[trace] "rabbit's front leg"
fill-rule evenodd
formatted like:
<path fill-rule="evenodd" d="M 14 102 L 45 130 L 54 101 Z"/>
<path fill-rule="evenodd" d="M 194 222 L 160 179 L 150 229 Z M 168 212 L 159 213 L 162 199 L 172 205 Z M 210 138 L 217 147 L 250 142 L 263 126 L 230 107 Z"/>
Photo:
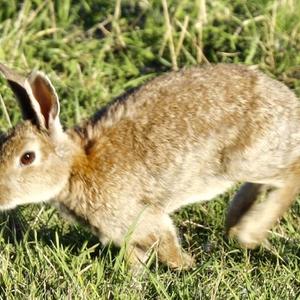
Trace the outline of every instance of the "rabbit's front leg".
<path fill-rule="evenodd" d="M 184 251 L 179 244 L 176 232 L 174 227 L 174 230 L 166 230 L 161 233 L 160 240 L 158 248 L 158 253 L 159 259 L 171 268 L 179 270 L 187 269 L 191 268 L 195 266 L 195 261 L 193 257 L 189 254 Z"/>
<path fill-rule="evenodd" d="M 231 236 L 236 236 L 242 245 L 248 248 L 254 248 L 266 238 L 268 232 L 276 222 L 281 218 L 296 198 L 299 191 L 300 178 L 297 176 L 281 187 L 269 193 L 265 201 L 253 205 L 245 215 L 241 219 L 238 224 L 231 228 L 230 233 Z"/>
<path fill-rule="evenodd" d="M 142 264 L 146 262 L 150 254 L 155 251 L 160 261 L 161 261 L 173 269 L 187 269 L 194 266 L 194 259 L 188 254 L 184 252 L 179 243 L 177 236 L 175 227 L 172 222 L 171 218 L 166 214 L 161 215 L 153 215 L 151 218 L 147 217 L 147 220 L 143 220 L 135 231 L 129 243 L 129 247 L 127 247 L 127 259 L 129 263 L 134 270 L 138 270 Z"/>

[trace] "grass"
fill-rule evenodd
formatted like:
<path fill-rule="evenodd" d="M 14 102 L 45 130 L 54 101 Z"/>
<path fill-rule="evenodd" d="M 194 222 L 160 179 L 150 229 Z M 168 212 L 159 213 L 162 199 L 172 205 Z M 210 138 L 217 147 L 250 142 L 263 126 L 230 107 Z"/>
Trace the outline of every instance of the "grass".
<path fill-rule="evenodd" d="M 300 96 L 300 2 L 296 0 L 261 1 L 227 0 L 206 1 L 202 0 L 122 0 L 94 0 L 66 1 L 38 0 L 30 1 L 2 0 L 0 14 L 0 61 L 21 70 L 41 69 L 48 73 L 57 88 L 61 101 L 63 122 L 69 126 L 93 113 L 113 97 L 166 70 L 210 62 L 229 62 L 256 65 L 272 76 L 284 82 Z M 139 290 L 126 270 L 122 257 L 122 252 L 112 246 L 103 248 L 95 237 L 84 228 L 64 221 L 51 206 L 26 206 L 12 212 L 0 213 L 0 299 L 300 299 L 300 201 L 296 202 L 282 221 L 270 234 L 270 249 L 262 248 L 251 251 L 241 249 L 237 243 L 227 240 L 223 233 L 224 213 L 233 190 L 213 201 L 185 208 L 173 216 L 180 231 L 184 247 L 194 254 L 197 259 L 197 269 L 185 272 L 173 272 L 161 265 L 153 264 L 148 275 L 140 279 L 141 284 Z M 3 100 L 0 116 L 0 126 L 3 131 L 19 121 L 20 115 L 14 99 L 5 82 L 1 79 L 0 90 Z"/>

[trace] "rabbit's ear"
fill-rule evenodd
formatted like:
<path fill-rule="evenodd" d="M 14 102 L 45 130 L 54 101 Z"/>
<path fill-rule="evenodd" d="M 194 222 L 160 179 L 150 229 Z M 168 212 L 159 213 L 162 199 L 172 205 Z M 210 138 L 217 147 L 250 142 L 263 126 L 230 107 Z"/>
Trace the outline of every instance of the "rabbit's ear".
<path fill-rule="evenodd" d="M 25 89 L 27 90 L 35 111 L 36 111 L 40 124 L 48 130 L 52 134 L 57 134 L 63 131 L 62 130 L 59 118 L 60 107 L 58 97 L 56 92 L 48 77 L 43 73 L 39 71 L 35 71 L 30 74 L 25 82 Z"/>
<path fill-rule="evenodd" d="M 27 78 L 23 77 L 4 65 L 0 63 L 0 72 L 4 75 L 17 98 L 22 111 L 23 119 L 25 120 L 29 120 L 34 124 L 40 127 L 48 130 L 51 135 L 59 135 L 62 131 L 62 129 L 59 118 L 59 114 L 60 108 L 57 94 L 48 77 L 40 71 L 33 71 Z"/>
<path fill-rule="evenodd" d="M 24 120 L 28 120 L 32 121 L 36 125 L 40 126 L 39 120 L 30 99 L 28 92 L 25 87 L 25 84 L 26 78 L 20 75 L 6 66 L 0 63 L 0 71 L 4 76 L 7 80 L 12 90 L 17 98 L 22 111 L 22 115 Z"/>

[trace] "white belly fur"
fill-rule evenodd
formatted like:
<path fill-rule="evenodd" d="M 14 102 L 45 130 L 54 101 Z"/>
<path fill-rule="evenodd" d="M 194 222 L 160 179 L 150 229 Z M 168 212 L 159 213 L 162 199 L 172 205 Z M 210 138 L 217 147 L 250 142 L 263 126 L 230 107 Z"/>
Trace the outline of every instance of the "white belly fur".
<path fill-rule="evenodd" d="M 214 179 L 209 180 L 205 180 L 205 182 L 196 186 L 191 187 L 184 191 L 177 192 L 174 198 L 174 194 L 171 201 L 167 205 L 166 209 L 169 213 L 178 209 L 183 206 L 194 203 L 199 202 L 206 201 L 210 200 L 223 193 L 235 184 L 231 181 L 222 180 Z"/>

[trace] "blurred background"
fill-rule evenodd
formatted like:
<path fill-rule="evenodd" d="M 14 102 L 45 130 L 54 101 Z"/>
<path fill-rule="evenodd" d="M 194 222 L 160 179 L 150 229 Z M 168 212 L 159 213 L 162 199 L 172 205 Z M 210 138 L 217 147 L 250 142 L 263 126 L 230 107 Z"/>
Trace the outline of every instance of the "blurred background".
<path fill-rule="evenodd" d="M 247 1 L 241 0 L 121 0 L 112 1 L 108 0 L 55 0 L 27 0 L 23 1 L 11 0 L 0 0 L 0 61 L 25 72 L 35 69 L 41 69 L 48 73 L 58 89 L 62 104 L 63 119 L 68 125 L 72 124 L 80 118 L 89 115 L 110 99 L 127 89 L 140 84 L 149 78 L 167 70 L 199 64 L 225 62 L 255 65 L 284 82 L 299 93 L 300 63 L 300 0 L 251 0 Z M 15 103 L 10 101 L 10 97 L 6 97 L 5 102 L 8 112 L 14 124 L 19 116 L 15 108 Z M 5 120 L 0 116 L 0 125 L 6 127 Z M 0 91 L 3 95 L 8 92 L 1 85 Z"/>

